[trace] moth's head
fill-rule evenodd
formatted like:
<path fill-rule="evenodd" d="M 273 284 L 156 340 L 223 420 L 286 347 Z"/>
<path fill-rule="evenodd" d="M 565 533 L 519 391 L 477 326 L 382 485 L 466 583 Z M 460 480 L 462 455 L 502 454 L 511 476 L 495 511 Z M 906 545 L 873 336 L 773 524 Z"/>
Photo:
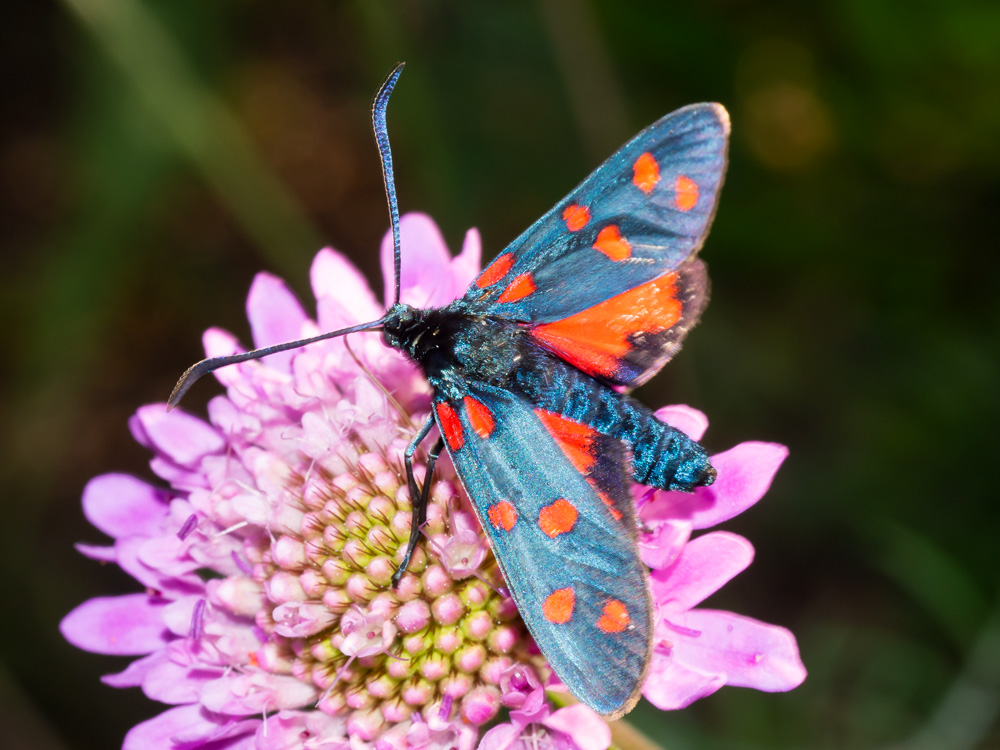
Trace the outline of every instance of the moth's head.
<path fill-rule="evenodd" d="M 397 302 L 387 311 L 382 324 L 382 335 L 384 343 L 390 347 L 405 351 L 423 328 L 423 322 L 426 311 Z"/>

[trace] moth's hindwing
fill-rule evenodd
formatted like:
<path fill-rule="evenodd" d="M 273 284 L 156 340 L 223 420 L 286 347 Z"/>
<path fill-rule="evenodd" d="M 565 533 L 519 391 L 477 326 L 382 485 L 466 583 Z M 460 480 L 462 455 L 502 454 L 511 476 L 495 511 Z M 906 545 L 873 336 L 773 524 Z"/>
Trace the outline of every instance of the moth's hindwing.
<path fill-rule="evenodd" d="M 534 407 L 513 393 L 477 384 L 458 402 L 435 397 L 434 412 L 454 464 L 491 543 L 514 600 L 535 641 L 564 684 L 582 701 L 606 716 L 617 717 L 629 710 L 638 699 L 651 654 L 652 613 L 646 570 L 639 558 L 624 444 L 584 425 Z"/>

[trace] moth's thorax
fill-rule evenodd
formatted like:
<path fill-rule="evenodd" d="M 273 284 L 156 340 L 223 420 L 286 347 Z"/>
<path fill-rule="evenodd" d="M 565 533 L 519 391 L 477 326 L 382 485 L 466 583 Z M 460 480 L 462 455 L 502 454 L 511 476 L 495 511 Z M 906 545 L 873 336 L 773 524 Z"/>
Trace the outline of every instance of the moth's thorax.
<path fill-rule="evenodd" d="M 506 384 L 518 366 L 527 343 L 522 328 L 514 322 L 469 313 L 459 301 L 442 308 L 420 309 L 398 303 L 387 312 L 383 325 L 383 339 L 388 346 L 401 350 L 422 368 L 429 381 L 447 396 L 460 377 L 463 381 L 484 382 L 499 386 Z"/>

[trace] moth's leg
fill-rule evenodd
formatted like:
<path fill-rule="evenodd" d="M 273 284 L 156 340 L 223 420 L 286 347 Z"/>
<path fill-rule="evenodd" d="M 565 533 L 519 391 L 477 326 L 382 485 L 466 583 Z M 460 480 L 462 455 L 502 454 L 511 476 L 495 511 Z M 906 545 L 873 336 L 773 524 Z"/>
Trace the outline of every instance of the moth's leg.
<path fill-rule="evenodd" d="M 429 418 L 424 424 L 410 443 L 404 454 L 404 462 L 412 508 L 410 535 L 404 556 L 391 581 L 393 589 L 397 587 L 407 568 L 420 536 L 420 528 L 426 520 L 429 492 L 435 463 L 443 447 L 443 440 L 439 439 L 432 448 L 428 456 L 423 487 L 418 487 L 413 470 L 412 461 L 413 456 L 419 446 L 427 437 L 434 423 L 433 418 Z"/>

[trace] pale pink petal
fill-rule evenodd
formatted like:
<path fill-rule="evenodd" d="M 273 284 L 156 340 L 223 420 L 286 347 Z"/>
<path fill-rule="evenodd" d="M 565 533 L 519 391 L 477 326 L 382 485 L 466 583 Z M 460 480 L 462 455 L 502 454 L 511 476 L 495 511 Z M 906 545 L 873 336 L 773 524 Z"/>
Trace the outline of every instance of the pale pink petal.
<path fill-rule="evenodd" d="M 236 715 L 251 715 L 266 711 L 300 708 L 316 700 L 317 696 L 316 688 L 291 676 L 269 674 L 261 672 L 251 672 L 243 674 L 234 673 L 208 682 L 201 689 L 200 700 L 205 707 L 214 712 Z"/>
<path fill-rule="evenodd" d="M 177 575 L 166 573 L 143 562 L 140 557 L 147 540 L 140 537 L 126 537 L 119 540 L 116 544 L 117 561 L 122 569 L 146 587 L 156 591 L 168 598 L 173 598 L 199 592 L 204 588 L 204 583 L 193 570 L 183 575 Z"/>
<path fill-rule="evenodd" d="M 225 440 L 213 427 L 202 420 L 178 409 L 167 412 L 165 404 L 151 404 L 139 408 L 129 423 L 136 440 L 147 447 L 170 458 L 176 464 L 189 468 L 194 467 L 201 458 L 207 455 L 221 453 L 225 447 Z"/>
<path fill-rule="evenodd" d="M 671 405 L 660 408 L 654 414 L 658 419 L 683 432 L 689 437 L 696 441 L 701 440 L 709 424 L 707 416 L 703 412 L 686 405 Z"/>
<path fill-rule="evenodd" d="M 303 325 L 307 322 L 308 318 L 294 294 L 290 291 L 282 280 L 268 273 L 258 273 L 252 283 L 247 302 L 247 313 L 251 328 L 255 347 L 260 348 L 301 338 Z M 291 352 L 283 352 L 268 356 L 266 362 L 267 366 L 288 373 L 290 369 Z"/>
<path fill-rule="evenodd" d="M 134 477 L 123 474 L 106 474 L 90 479 L 84 490 L 82 500 L 85 517 L 96 527 L 113 538 L 126 535 L 152 536 L 162 532 L 161 525 L 167 514 L 167 494 Z"/>
<path fill-rule="evenodd" d="M 451 264 L 451 255 L 435 222 L 427 215 L 420 213 L 407 213 L 400 218 L 400 227 L 402 254 L 401 302 L 422 308 L 441 306 L 453 300 Z M 383 238 L 380 257 L 385 285 L 385 298 L 387 307 L 392 304 L 394 291 L 393 250 L 391 230 Z"/>
<path fill-rule="evenodd" d="M 546 726 L 570 736 L 576 745 L 582 750 L 606 750 L 611 744 L 611 732 L 607 723 L 596 713 L 591 709 L 581 704 L 559 709 L 541 722 Z"/>
<path fill-rule="evenodd" d="M 345 719 L 330 716 L 320 711 L 302 711 L 284 710 L 269 716 L 265 724 L 258 729 L 255 740 L 254 750 L 348 750 L 350 744 L 344 731 Z"/>
<path fill-rule="evenodd" d="M 494 727 L 485 733 L 476 750 L 506 750 L 512 746 L 517 740 L 521 732 L 521 728 L 509 723 L 505 723 Z"/>
<path fill-rule="evenodd" d="M 151 669 L 167 660 L 166 649 L 161 649 L 132 662 L 121 672 L 113 674 L 103 675 L 100 679 L 104 684 L 117 688 L 138 687 Z"/>
<path fill-rule="evenodd" d="M 134 727 L 126 736 L 122 750 L 176 750 L 180 747 L 192 747 L 205 745 L 212 741 L 220 743 L 212 746 L 214 750 L 236 750 L 246 738 L 252 739 L 254 731 L 261 722 L 257 720 L 236 721 L 228 717 L 215 716 L 194 703 L 170 709 L 153 718 Z M 232 741 L 223 743 L 227 739 Z"/>
<path fill-rule="evenodd" d="M 331 248 L 323 248 L 315 257 L 310 272 L 311 283 L 317 302 L 317 319 L 321 330 L 331 330 L 351 324 L 342 318 L 340 310 L 346 311 L 354 322 L 365 322 L 378 319 L 383 312 L 369 287 L 366 279 L 346 257 Z M 333 319 L 329 318 L 325 302 L 336 302 L 338 312 Z"/>
<path fill-rule="evenodd" d="M 708 528 L 734 517 L 759 501 L 767 491 L 779 467 L 788 454 L 788 449 L 780 444 L 757 442 L 744 442 L 729 450 L 711 457 L 711 461 L 718 473 L 715 483 L 708 487 L 698 487 L 694 493 L 658 492 L 655 500 L 643 509 L 643 516 L 652 515 L 690 520 L 695 529 Z"/>
<path fill-rule="evenodd" d="M 101 546 L 78 543 L 73 546 L 77 551 L 89 558 L 105 562 L 117 562 L 117 552 L 115 546 Z"/>
<path fill-rule="evenodd" d="M 176 705 L 197 702 L 201 685 L 218 676 L 218 671 L 196 671 L 185 665 L 178 664 L 168 659 L 155 664 L 148 672 L 141 686 L 147 697 L 172 705 Z"/>
<path fill-rule="evenodd" d="M 753 688 L 769 692 L 787 691 L 801 684 L 806 676 L 795 638 L 787 629 L 727 612 L 708 610 L 695 610 L 672 617 L 677 626 L 699 634 L 695 637 L 678 637 L 674 642 L 672 657 L 676 662 L 700 671 L 724 675 L 726 684 Z"/>
<path fill-rule="evenodd" d="M 722 675 L 701 672 L 676 663 L 668 656 L 654 651 L 647 680 L 643 688 L 643 696 L 657 707 L 664 710 L 674 710 L 686 707 L 695 701 L 715 692 L 726 683 Z"/>
<path fill-rule="evenodd" d="M 651 588 L 654 599 L 664 610 L 671 612 L 686 610 L 696 605 L 723 586 L 751 563 L 754 553 L 752 545 L 743 537 L 727 532 L 718 531 L 705 534 L 687 543 L 674 564 L 669 569 L 653 571 L 651 575 Z"/>
<path fill-rule="evenodd" d="M 60 623 L 60 631 L 69 642 L 80 648 L 97 653 L 121 655 L 143 655 L 162 648 L 170 638 L 162 619 L 163 602 L 151 600 L 147 594 L 132 594 L 122 596 L 90 599 L 72 610 Z"/>
<path fill-rule="evenodd" d="M 453 292 L 455 297 L 461 296 L 479 274 L 482 266 L 481 259 L 481 237 L 478 229 L 472 228 L 467 231 L 460 254 L 452 260 L 453 286 Z"/>

